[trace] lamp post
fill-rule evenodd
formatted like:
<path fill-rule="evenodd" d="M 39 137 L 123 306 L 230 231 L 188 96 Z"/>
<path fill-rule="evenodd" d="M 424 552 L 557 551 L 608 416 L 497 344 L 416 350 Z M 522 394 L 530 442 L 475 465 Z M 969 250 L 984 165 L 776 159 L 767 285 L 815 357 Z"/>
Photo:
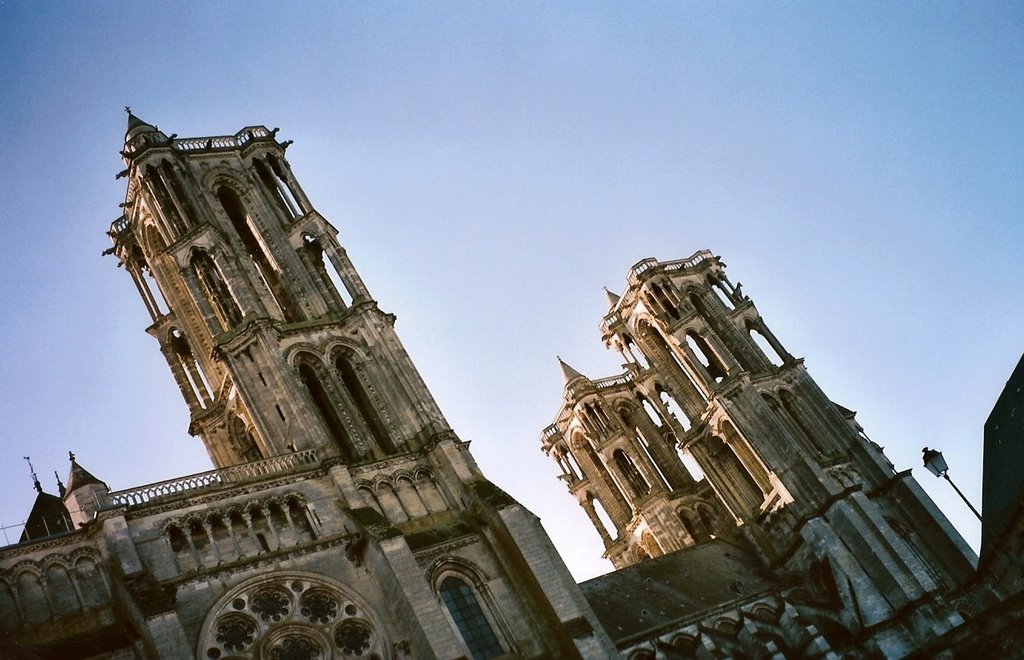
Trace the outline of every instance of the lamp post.
<path fill-rule="evenodd" d="M 941 452 L 927 447 L 922 449 L 924 466 L 936 477 L 943 477 L 948 481 L 955 491 L 981 522 L 982 516 L 950 478 L 948 474 L 948 466 Z"/>

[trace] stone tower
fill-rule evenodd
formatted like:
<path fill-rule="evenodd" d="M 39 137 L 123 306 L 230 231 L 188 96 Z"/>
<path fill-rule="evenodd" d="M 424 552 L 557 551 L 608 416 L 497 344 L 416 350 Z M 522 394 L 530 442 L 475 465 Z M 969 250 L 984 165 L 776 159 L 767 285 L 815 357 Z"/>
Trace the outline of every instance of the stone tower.
<path fill-rule="evenodd" d="M 23 657 L 382 658 L 602 657 L 615 655 L 614 647 L 534 516 L 482 476 L 465 443 L 451 430 L 394 332 L 395 317 L 380 310 L 337 239 L 337 230 L 313 208 L 293 174 L 275 130 L 251 126 L 234 135 L 180 139 L 130 115 L 122 153 L 128 185 L 123 215 L 111 225 L 112 252 L 130 274 L 153 320 L 148 331 L 157 341 L 191 414 L 189 432 L 202 440 L 216 469 L 209 472 L 114 492 L 73 460 L 66 498 L 76 529 L 0 552 L 0 653 Z"/>
<path fill-rule="evenodd" d="M 873 641 L 881 652 L 899 654 L 962 620 L 943 599 L 972 573 L 975 555 L 906 470 L 898 473 L 854 419 L 854 413 L 828 399 L 799 360 L 771 333 L 752 301 L 728 280 L 721 259 L 704 250 L 684 260 L 665 262 L 645 258 L 629 271 L 627 288 L 621 297 L 609 293 L 609 309 L 601 325 L 602 339 L 624 357 L 625 374 L 592 381 L 562 362 L 566 395 L 555 421 L 542 433 L 543 450 L 561 465 L 568 488 L 596 525 L 616 568 L 723 537 L 751 550 L 769 568 L 785 574 L 809 576 L 811 586 L 842 601 L 847 632 L 875 629 Z"/>

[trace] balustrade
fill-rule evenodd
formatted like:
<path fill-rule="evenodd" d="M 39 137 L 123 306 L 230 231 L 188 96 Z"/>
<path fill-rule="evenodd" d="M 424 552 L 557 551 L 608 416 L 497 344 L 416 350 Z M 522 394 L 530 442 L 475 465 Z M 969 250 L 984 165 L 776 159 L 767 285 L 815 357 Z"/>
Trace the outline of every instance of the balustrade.
<path fill-rule="evenodd" d="M 269 475 L 284 473 L 300 467 L 318 463 L 317 450 L 310 449 L 212 471 L 205 472 L 110 493 L 111 506 L 128 506 L 139 505 L 176 496 L 259 479 Z"/>

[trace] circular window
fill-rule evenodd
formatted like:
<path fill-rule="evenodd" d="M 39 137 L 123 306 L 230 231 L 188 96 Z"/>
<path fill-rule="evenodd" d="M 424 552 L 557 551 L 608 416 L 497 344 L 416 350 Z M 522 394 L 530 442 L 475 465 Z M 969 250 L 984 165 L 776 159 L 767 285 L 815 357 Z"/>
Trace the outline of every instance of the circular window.
<path fill-rule="evenodd" d="M 341 653 L 346 656 L 361 656 L 370 648 L 371 638 L 371 629 L 366 623 L 356 620 L 347 620 L 337 626 L 334 635 L 334 641 Z"/>
<path fill-rule="evenodd" d="M 312 590 L 303 595 L 300 601 L 300 613 L 311 621 L 315 623 L 327 624 L 337 616 L 339 604 L 337 600 L 328 592 L 321 590 Z"/>
<path fill-rule="evenodd" d="M 281 621 L 291 611 L 291 602 L 289 597 L 284 593 L 275 589 L 265 589 L 255 594 L 250 600 L 250 606 L 252 611 L 259 616 L 265 622 L 271 621 L 276 622 Z"/>
<path fill-rule="evenodd" d="M 245 616 L 234 614 L 229 614 L 218 621 L 215 639 L 227 651 L 240 651 L 251 646 L 255 639 L 257 628 L 256 622 Z"/>

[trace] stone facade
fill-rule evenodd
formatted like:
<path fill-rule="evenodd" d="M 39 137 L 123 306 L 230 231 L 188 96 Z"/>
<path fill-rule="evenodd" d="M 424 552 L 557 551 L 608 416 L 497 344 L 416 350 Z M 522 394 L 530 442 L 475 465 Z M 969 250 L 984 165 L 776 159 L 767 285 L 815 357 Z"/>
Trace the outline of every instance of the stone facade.
<path fill-rule="evenodd" d="M 156 339 L 191 414 L 190 432 L 204 443 L 215 470 L 115 493 L 75 461 L 63 501 L 75 528 L 0 549 L 0 655 L 30 658 L 373 658 L 608 657 L 617 652 L 535 517 L 483 476 L 465 443 L 452 432 L 393 330 L 394 316 L 381 311 L 336 238 L 337 231 L 312 206 L 293 175 L 275 131 L 256 125 L 229 136 L 177 139 L 130 115 L 123 153 L 128 184 L 123 216 L 111 225 L 112 253 L 131 276 L 153 320 L 147 331 Z"/>
<path fill-rule="evenodd" d="M 664 262 L 646 258 L 631 269 L 623 296 L 609 293 L 609 310 L 600 327 L 605 344 L 623 355 L 625 373 L 593 381 L 562 362 L 566 394 L 555 420 L 541 435 L 542 449 L 562 467 L 564 480 L 605 541 L 606 555 L 620 570 L 675 552 L 691 571 L 712 555 L 694 551 L 706 544 L 727 541 L 755 557 L 788 587 L 773 592 L 777 646 L 783 641 L 799 655 L 823 655 L 851 650 L 900 657 L 960 625 L 965 618 L 953 602 L 974 574 L 975 555 L 907 471 L 897 473 L 877 445 L 866 436 L 851 411 L 829 400 L 803 366 L 776 338 L 741 287 L 732 285 L 719 258 L 704 250 L 684 260 Z M 709 608 L 680 607 L 646 635 L 682 635 L 686 646 L 698 643 L 690 624 L 714 631 L 722 613 Z M 723 624 L 735 644 L 746 623 L 759 620 L 740 608 Z M 749 654 L 763 642 L 753 632 L 739 648 Z M 799 614 L 785 634 L 778 621 L 786 612 Z M 624 651 L 633 648 L 627 639 L 615 638 Z M 805 576 L 794 584 L 786 576 Z"/>

